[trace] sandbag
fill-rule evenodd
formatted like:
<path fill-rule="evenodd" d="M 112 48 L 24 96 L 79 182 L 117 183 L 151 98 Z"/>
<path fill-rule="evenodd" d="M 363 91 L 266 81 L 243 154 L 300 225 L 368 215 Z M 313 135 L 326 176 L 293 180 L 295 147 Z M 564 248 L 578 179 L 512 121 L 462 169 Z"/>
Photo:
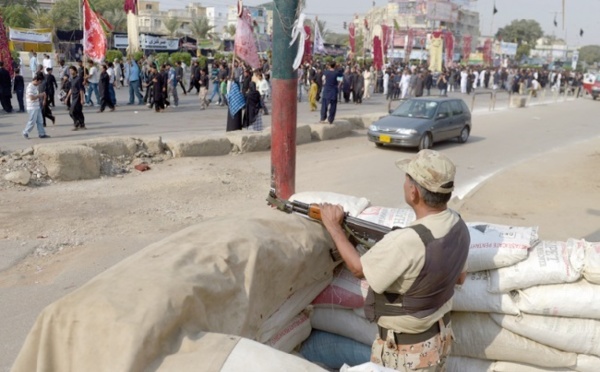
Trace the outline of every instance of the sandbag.
<path fill-rule="evenodd" d="M 370 346 L 375 340 L 378 330 L 377 324 L 359 316 L 351 310 L 344 309 L 315 307 L 311 319 L 311 326 L 315 329 L 324 331 L 340 335 Z"/>
<path fill-rule="evenodd" d="M 331 275 L 333 263 L 328 252 L 334 243 L 322 226 L 298 216 L 265 208 L 231 216 L 209 220 L 183 230 L 143 249 L 100 274 L 81 287 L 45 308 L 35 322 L 13 366 L 13 372 L 58 371 L 145 371 L 153 363 L 176 351 L 184 334 L 193 339 L 201 332 L 225 333 L 255 339 L 263 323 L 295 292 Z"/>
<path fill-rule="evenodd" d="M 473 358 L 457 356 L 452 356 L 452 355 L 447 358 L 446 365 L 446 372 L 491 372 L 494 361 Z"/>
<path fill-rule="evenodd" d="M 553 368 L 533 366 L 529 364 L 502 361 L 498 361 L 494 363 L 491 371 L 496 372 L 571 372 L 576 370 L 569 368 Z"/>
<path fill-rule="evenodd" d="M 531 249 L 528 258 L 512 266 L 505 267 L 494 270 L 490 270 L 489 291 L 493 293 L 506 293 L 512 290 L 528 288 L 537 285 L 568 283 L 577 281 L 581 276 L 585 254 L 585 242 L 581 240 L 570 239 L 566 242 L 552 241 L 545 241 L 541 242 Z"/>
<path fill-rule="evenodd" d="M 536 286 L 521 290 L 511 292 L 511 295 L 517 307 L 523 312 L 531 314 L 581 318 L 600 319 L 600 285 L 592 284 L 583 279 L 574 283 Z"/>
<path fill-rule="evenodd" d="M 251 340 L 232 335 L 201 332 L 191 337 L 183 337 L 170 354 L 152 364 L 147 370 L 159 372 L 195 372 L 199 371 L 208 372 L 229 372 L 250 371 L 273 372 L 287 371 L 298 372 L 324 372 L 324 369 L 299 357 L 283 352 Z"/>
<path fill-rule="evenodd" d="M 390 208 L 374 206 L 371 206 L 362 211 L 358 216 L 358 218 L 377 224 L 389 227 L 389 228 L 398 227 L 404 227 L 408 225 L 416 219 L 416 216 L 412 208 Z"/>
<path fill-rule="evenodd" d="M 372 362 L 368 362 L 353 367 L 345 364 L 340 368 L 339 372 L 396 372 L 397 370 L 389 368 L 376 364 Z"/>
<path fill-rule="evenodd" d="M 371 346 L 362 344 L 349 338 L 340 335 L 318 330 L 313 330 L 310 336 L 302 345 L 300 349 L 300 354 L 306 359 L 316 364 L 324 366 L 331 369 L 340 369 L 344 364 L 353 365 L 359 365 L 369 361 L 371 353 Z"/>
<path fill-rule="evenodd" d="M 600 355 L 600 321 L 598 320 L 547 316 L 524 314 L 520 316 L 516 316 L 497 314 L 490 314 L 491 318 L 499 325 L 508 330 L 537 342 L 565 351 L 585 354 Z"/>
<path fill-rule="evenodd" d="M 284 352 L 291 352 L 299 345 L 310 336 L 312 329 L 309 318 L 306 312 L 302 312 L 292 319 L 286 326 L 281 329 L 264 344 Z"/>
<path fill-rule="evenodd" d="M 473 223 L 467 223 L 470 235 L 470 246 L 469 255 L 467 261 L 468 267 L 468 271 L 475 272 L 498 268 L 512 265 L 525 259 L 529 248 L 538 242 L 538 227 L 516 227 L 493 224 L 475 222 Z"/>
<path fill-rule="evenodd" d="M 455 287 L 454 296 L 452 302 L 452 311 L 475 312 L 483 312 L 487 313 L 492 312 L 515 315 L 519 314 L 519 310 L 511 298 L 508 294 L 500 294 L 490 293 L 487 291 L 489 275 L 488 271 L 480 271 L 482 272 L 468 273 L 463 285 Z"/>
<path fill-rule="evenodd" d="M 357 278 L 344 266 L 342 265 L 336 269 L 332 282 L 312 301 L 312 305 L 319 307 L 334 307 L 350 309 L 360 308 L 364 307 L 364 303 L 368 292 L 369 286 L 366 280 Z"/>
<path fill-rule="evenodd" d="M 577 357 L 577 364 L 575 370 L 579 372 L 596 372 L 600 371 L 600 358 L 596 356 L 587 355 L 583 354 L 579 354 Z"/>
<path fill-rule="evenodd" d="M 294 194 L 288 199 L 291 201 L 298 201 L 309 204 L 318 204 L 323 203 L 338 204 L 342 206 L 345 212 L 347 212 L 351 217 L 356 217 L 365 209 L 370 205 L 369 200 L 363 197 L 358 197 L 335 193 L 333 192 L 309 191 Z"/>
<path fill-rule="evenodd" d="M 586 245 L 586 255 L 583 272 L 584 277 L 590 282 L 596 284 L 600 284 L 600 242 L 588 242 Z"/>
<path fill-rule="evenodd" d="M 544 367 L 574 367 L 577 361 L 577 355 L 574 353 L 561 351 L 528 339 L 503 328 L 494 322 L 488 314 L 480 313 L 452 312 L 452 328 L 455 335 L 455 341 L 452 346 L 451 355 L 491 360 L 502 360 L 529 364 Z"/>

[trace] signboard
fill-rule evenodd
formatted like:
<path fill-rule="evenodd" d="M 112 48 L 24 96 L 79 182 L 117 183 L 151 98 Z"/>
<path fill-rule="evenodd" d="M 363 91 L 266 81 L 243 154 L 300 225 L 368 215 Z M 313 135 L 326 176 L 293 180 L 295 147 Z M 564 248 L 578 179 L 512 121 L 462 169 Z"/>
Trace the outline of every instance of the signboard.
<path fill-rule="evenodd" d="M 517 50 L 518 44 L 516 43 L 501 42 L 500 45 L 500 53 L 504 55 L 515 56 L 517 52 Z"/>
<path fill-rule="evenodd" d="M 179 39 L 175 38 L 168 38 L 143 34 L 140 34 L 140 46 L 142 49 L 159 50 L 168 50 L 170 51 L 179 49 Z M 121 49 L 126 49 L 128 46 L 128 36 L 125 34 L 114 34 L 114 48 Z"/>
<path fill-rule="evenodd" d="M 51 29 L 31 29 L 13 28 L 9 28 L 9 39 L 12 41 L 18 41 L 34 43 L 52 43 L 52 36 Z"/>
<path fill-rule="evenodd" d="M 579 55 L 579 51 L 577 50 L 575 51 L 573 51 L 572 58 L 572 62 L 571 66 L 574 71 L 577 67 L 578 59 Z"/>
<path fill-rule="evenodd" d="M 453 4 L 449 2 L 440 2 L 431 0 L 427 2 L 427 18 L 430 20 L 449 22 L 456 22 L 458 16 L 457 12 L 453 11 Z"/>

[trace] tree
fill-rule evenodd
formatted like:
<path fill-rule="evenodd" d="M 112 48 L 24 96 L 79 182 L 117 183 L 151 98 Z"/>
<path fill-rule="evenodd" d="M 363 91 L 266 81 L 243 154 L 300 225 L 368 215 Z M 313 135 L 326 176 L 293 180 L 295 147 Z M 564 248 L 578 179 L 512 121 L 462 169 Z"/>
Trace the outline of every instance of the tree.
<path fill-rule="evenodd" d="M 232 25 L 225 26 L 223 30 L 224 32 L 232 37 L 234 37 L 236 32 L 236 26 L 232 24 Z"/>
<path fill-rule="evenodd" d="M 190 25 L 190 29 L 194 37 L 198 40 L 205 40 L 213 37 L 214 35 L 210 32 L 215 27 L 210 25 L 208 19 L 202 16 L 193 20 Z"/>
<path fill-rule="evenodd" d="M 349 35 L 345 33 L 335 33 L 331 32 L 328 36 L 329 37 L 328 42 L 332 44 L 348 46 L 349 44 Z"/>
<path fill-rule="evenodd" d="M 47 21 L 54 24 L 47 26 L 57 29 L 78 29 L 82 21 L 79 15 L 79 0 L 59 0 L 54 4 L 47 17 Z"/>
<path fill-rule="evenodd" d="M 543 38 L 544 45 L 550 46 L 551 45 L 555 45 L 559 44 L 562 45 L 566 44 L 564 40 L 554 35 L 545 35 Z"/>
<path fill-rule="evenodd" d="M 123 10 L 119 9 L 120 10 L 112 10 L 106 11 L 102 14 L 105 19 L 114 27 L 113 32 L 127 32 L 127 17 Z"/>
<path fill-rule="evenodd" d="M 170 17 L 163 21 L 163 22 L 168 33 L 170 37 L 174 37 L 181 25 L 181 21 L 176 17 Z"/>
<path fill-rule="evenodd" d="M 498 30 L 496 36 L 502 40 L 508 42 L 515 42 L 520 45 L 524 43 L 535 45 L 536 41 L 544 35 L 541 27 L 538 21 L 521 19 L 522 20 L 514 20 L 508 25 Z"/>
<path fill-rule="evenodd" d="M 588 45 L 580 48 L 579 51 L 579 59 L 587 63 L 587 64 L 600 63 L 600 45 Z"/>
<path fill-rule="evenodd" d="M 12 4 L 7 6 L 0 9 L 0 14 L 3 19 L 5 24 L 9 27 L 29 28 L 32 23 L 32 15 L 31 10 L 24 5 L 20 4 Z"/>

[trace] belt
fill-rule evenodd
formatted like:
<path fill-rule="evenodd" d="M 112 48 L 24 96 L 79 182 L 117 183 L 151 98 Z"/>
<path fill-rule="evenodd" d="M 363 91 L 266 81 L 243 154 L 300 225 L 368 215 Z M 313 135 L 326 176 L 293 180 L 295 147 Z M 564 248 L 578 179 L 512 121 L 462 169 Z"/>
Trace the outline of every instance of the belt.
<path fill-rule="evenodd" d="M 440 333 L 440 329 L 439 322 L 436 321 L 430 328 L 425 331 L 421 333 L 416 334 L 400 333 L 394 332 L 394 340 L 397 345 L 410 345 L 418 343 L 423 342 Z M 387 337 L 388 329 L 380 326 L 378 326 L 379 331 L 379 335 L 382 340 L 386 340 Z M 445 325 L 449 324 L 451 319 L 449 311 L 442 318 Z"/>

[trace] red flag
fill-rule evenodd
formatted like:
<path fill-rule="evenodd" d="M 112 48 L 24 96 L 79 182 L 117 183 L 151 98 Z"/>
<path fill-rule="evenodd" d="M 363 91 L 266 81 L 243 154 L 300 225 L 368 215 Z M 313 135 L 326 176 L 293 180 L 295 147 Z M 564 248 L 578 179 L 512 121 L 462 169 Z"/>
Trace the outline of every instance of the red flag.
<path fill-rule="evenodd" d="M 488 38 L 489 39 L 486 39 L 484 43 L 483 54 L 485 64 L 491 65 L 492 61 L 492 40 Z"/>
<path fill-rule="evenodd" d="M 4 61 L 4 67 L 9 73 L 12 78 L 14 76 L 13 65 L 13 61 L 9 50 L 7 34 L 5 29 L 2 17 L 0 15 L 0 61 Z"/>
<path fill-rule="evenodd" d="M 414 30 L 409 28 L 407 36 L 407 41 L 405 47 L 405 60 L 408 61 L 410 60 L 410 54 L 411 56 L 414 40 Z"/>
<path fill-rule="evenodd" d="M 234 43 L 234 51 L 237 57 L 243 60 L 254 69 L 259 68 L 260 64 L 256 43 L 253 32 L 253 25 L 251 16 L 249 12 L 246 8 L 243 8 L 241 17 L 238 18 Z"/>
<path fill-rule="evenodd" d="M 390 29 L 391 28 L 386 25 L 381 25 L 383 37 L 383 41 L 382 46 L 383 50 L 387 51 L 389 47 L 391 36 Z"/>
<path fill-rule="evenodd" d="M 472 35 L 466 35 L 464 36 L 463 37 L 463 61 L 468 62 L 470 56 L 471 50 Z"/>
<path fill-rule="evenodd" d="M 306 25 L 304 26 L 305 32 L 308 35 L 304 43 L 304 52 L 303 56 L 302 63 L 311 63 L 312 61 L 312 51 L 311 53 L 312 45 L 311 36 L 312 32 L 310 26 Z"/>
<path fill-rule="evenodd" d="M 375 36 L 373 40 L 373 64 L 375 68 L 376 69 L 380 71 L 383 65 L 382 44 L 381 40 L 380 40 L 379 36 Z"/>
<path fill-rule="evenodd" d="M 349 25 L 349 43 L 351 48 L 351 52 L 354 53 L 355 53 L 355 48 L 356 44 L 355 41 L 355 27 L 354 22 L 351 22 Z"/>
<path fill-rule="evenodd" d="M 446 66 L 451 66 L 453 62 L 454 54 L 454 37 L 451 31 L 445 31 L 445 39 L 444 37 L 446 56 Z"/>
<path fill-rule="evenodd" d="M 95 62 L 99 63 L 103 61 L 105 57 L 107 46 L 107 39 L 101 24 L 97 15 L 90 7 L 88 0 L 83 0 L 84 35 L 84 53 Z"/>
<path fill-rule="evenodd" d="M 128 12 L 132 12 L 133 14 L 137 14 L 137 0 L 125 0 L 124 3 L 124 10 L 127 15 Z"/>

